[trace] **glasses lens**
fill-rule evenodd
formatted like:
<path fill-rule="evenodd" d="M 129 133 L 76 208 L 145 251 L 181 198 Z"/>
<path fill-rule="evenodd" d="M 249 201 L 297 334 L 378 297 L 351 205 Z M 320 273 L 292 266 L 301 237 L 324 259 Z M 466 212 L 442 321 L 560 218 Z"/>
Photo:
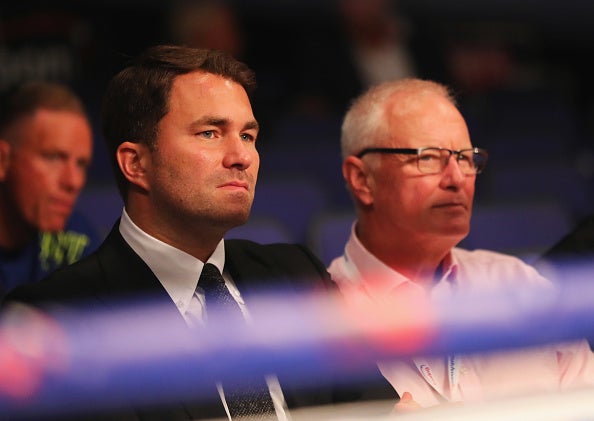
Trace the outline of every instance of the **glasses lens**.
<path fill-rule="evenodd" d="M 472 150 L 464 150 L 459 153 L 457 158 L 459 167 L 462 172 L 467 175 L 477 174 L 476 160 L 475 157 L 476 153 Z"/>
<path fill-rule="evenodd" d="M 484 169 L 486 165 L 487 159 L 487 154 L 483 151 L 477 151 L 479 152 L 474 152 L 472 156 L 474 168 L 474 173 L 478 174 L 482 172 Z"/>
<path fill-rule="evenodd" d="M 418 155 L 418 168 L 422 173 L 429 174 L 436 174 L 441 172 L 446 164 L 450 153 L 446 150 L 441 150 L 437 148 L 424 148 Z"/>
<path fill-rule="evenodd" d="M 418 168 L 422 173 L 429 174 L 437 174 L 442 172 L 446 167 L 452 154 L 449 149 L 431 148 L 426 148 L 421 150 L 418 155 Z M 479 150 L 470 149 L 463 150 L 458 153 L 454 153 L 456 159 L 459 167 L 463 174 L 468 175 L 480 174 L 486 166 L 487 154 L 484 150 Z"/>
<path fill-rule="evenodd" d="M 487 157 L 484 151 L 466 150 L 462 150 L 458 155 L 458 164 L 462 172 L 467 175 L 472 175 L 481 173 L 485 166 Z"/>

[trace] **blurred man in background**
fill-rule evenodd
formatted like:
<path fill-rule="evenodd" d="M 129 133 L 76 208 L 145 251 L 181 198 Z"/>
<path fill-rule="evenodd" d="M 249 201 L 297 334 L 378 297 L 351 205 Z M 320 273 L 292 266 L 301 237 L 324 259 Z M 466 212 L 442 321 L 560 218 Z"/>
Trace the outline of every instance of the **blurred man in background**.
<path fill-rule="evenodd" d="M 73 214 L 73 207 L 86 181 L 87 170 L 92 159 L 92 132 L 89 120 L 79 97 L 65 85 L 43 82 L 28 82 L 16 88 L 5 97 L 0 114 L 0 296 L 17 286 L 39 280 L 57 268 L 74 262 L 94 249 L 100 240 L 97 235 L 81 214 Z"/>

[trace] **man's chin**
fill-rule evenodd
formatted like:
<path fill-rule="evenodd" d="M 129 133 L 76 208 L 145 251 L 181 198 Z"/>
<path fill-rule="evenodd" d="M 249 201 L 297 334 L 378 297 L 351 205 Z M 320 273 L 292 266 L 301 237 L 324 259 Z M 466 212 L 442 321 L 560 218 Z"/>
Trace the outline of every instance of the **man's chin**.
<path fill-rule="evenodd" d="M 230 228 L 234 228 L 245 224 L 248 220 L 250 215 L 249 211 L 245 211 L 247 212 L 239 212 L 230 214 L 225 218 L 225 222 L 228 227 Z"/>
<path fill-rule="evenodd" d="M 466 238 L 469 232 L 469 227 L 466 225 L 458 225 L 454 226 L 450 226 L 445 229 L 440 229 L 440 234 L 441 236 L 450 238 L 453 242 L 457 243 L 461 241 Z"/>

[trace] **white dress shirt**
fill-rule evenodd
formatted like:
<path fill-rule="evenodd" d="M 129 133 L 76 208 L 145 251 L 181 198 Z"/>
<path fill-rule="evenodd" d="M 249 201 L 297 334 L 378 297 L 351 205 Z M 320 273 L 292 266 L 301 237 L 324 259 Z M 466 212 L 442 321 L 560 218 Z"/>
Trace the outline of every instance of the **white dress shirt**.
<path fill-rule="evenodd" d="M 446 402 L 479 401 L 534 392 L 553 392 L 572 387 L 594 386 L 594 356 L 585 340 L 570 343 L 556 344 L 512 351 L 426 358 L 420 356 L 412 360 L 386 361 L 379 363 L 380 370 L 400 394 L 409 391 L 414 400 L 422 406 L 427 407 Z M 344 255 L 333 260 L 328 270 L 341 291 L 347 296 L 358 295 L 370 300 L 381 299 L 391 295 L 414 292 L 434 298 L 445 297 L 459 289 L 466 290 L 492 288 L 523 282 L 527 285 L 542 285 L 546 290 L 553 285 L 532 267 L 515 257 L 484 250 L 469 251 L 455 247 L 442 263 L 442 275 L 428 291 L 381 262 L 364 247 L 356 236 L 353 223 L 350 237 L 345 247 Z"/>

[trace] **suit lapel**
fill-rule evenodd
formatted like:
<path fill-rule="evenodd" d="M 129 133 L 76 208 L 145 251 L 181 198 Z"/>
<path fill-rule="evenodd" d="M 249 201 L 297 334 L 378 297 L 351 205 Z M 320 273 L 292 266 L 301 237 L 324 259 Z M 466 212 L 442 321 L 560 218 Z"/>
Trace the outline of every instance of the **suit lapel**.
<path fill-rule="evenodd" d="M 271 277 L 278 277 L 274 266 L 274 262 L 269 260 L 266 256 L 256 252 L 248 247 L 241 242 L 227 240 L 225 243 L 226 259 L 226 267 L 232 277 L 234 282 L 242 293 L 247 291 L 270 286 L 271 281 Z"/>
<path fill-rule="evenodd" d="M 179 319 L 180 323 L 186 324 L 164 287 L 147 265 L 124 240 L 119 231 L 119 219 L 97 252 L 98 259 L 103 270 L 103 281 L 106 297 L 128 297 L 135 300 L 143 300 L 160 306 L 167 311 L 175 314 L 174 319 Z"/>
<path fill-rule="evenodd" d="M 137 291 L 157 294 L 165 291 L 161 284 L 146 264 L 133 250 L 125 241 L 118 230 L 119 221 L 114 227 L 107 237 L 103 245 L 98 251 L 99 258 L 105 271 L 105 277 L 109 283 L 109 287 L 116 291 Z"/>

